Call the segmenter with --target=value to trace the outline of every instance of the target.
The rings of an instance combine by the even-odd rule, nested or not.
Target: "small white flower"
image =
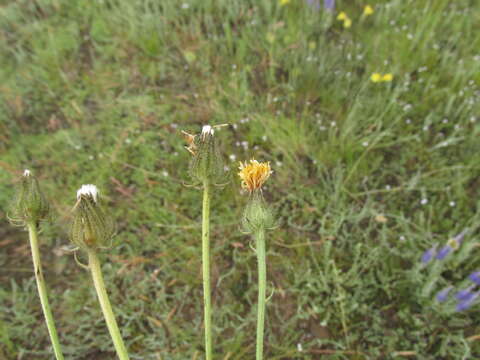
[[[370,144],[366,141],[362,143],[362,146],[366,147]]]
[[[81,199],[79,198],[83,195],[90,196],[95,200],[93,201],[97,202],[98,192],[98,190],[96,186],[92,184],[85,184],[87,185],[82,185],[80,189],[77,192],[77,199]]]
[[[236,155],[235,154],[231,154],[230,156],[229,154],[229,158],[231,161],[235,161],[236,159]]]
[[[450,207],[454,207],[456,205],[455,201],[450,201],[449,203]]]
[[[297,343],[297,348],[298,352],[303,352],[303,347],[301,343]]]
[[[390,185],[386,185],[385,188],[387,190],[391,190],[391,186]]]
[[[399,240],[403,242],[406,240],[405,235],[404,237],[403,235],[399,237]]]
[[[422,198],[420,203],[423,205],[426,205],[428,203],[428,199],[426,198]]]
[[[169,174],[168,171],[164,170],[163,172],[162,170],[162,174],[164,177],[168,177]]]
[[[267,136],[265,135],[263,135],[262,138],[263,141],[267,141]]]
[[[31,175],[31,174],[30,170],[26,169],[25,168],[23,175],[25,177],[27,177]]]
[[[181,9],[188,9],[190,5],[187,3],[183,3],[181,7],[183,8]]]

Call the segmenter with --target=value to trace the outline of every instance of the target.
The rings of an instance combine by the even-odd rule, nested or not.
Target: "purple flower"
[[[467,228],[453,238],[453,239],[459,246],[462,243],[465,236],[468,231],[468,228]]]
[[[442,302],[446,301],[449,293],[453,287],[454,286],[448,286],[437,293],[436,298],[438,302]]]
[[[463,302],[470,300],[471,298],[475,296],[475,295],[476,294],[471,291],[474,287],[476,285],[473,285],[465,289],[459,291],[455,294],[455,298],[460,301]]]
[[[468,279],[475,283],[475,284],[480,285],[480,271],[475,271],[477,272],[474,272],[468,276]]]
[[[475,292],[470,298],[464,301],[461,301],[457,303],[456,307],[456,311],[459,312],[466,310],[471,307],[474,303],[477,297],[479,296],[480,292]]]
[[[436,244],[431,248],[429,249],[424,252],[421,258],[422,263],[425,264],[426,264],[431,261],[431,259],[435,256],[436,252],[437,244]]]
[[[335,0],[324,0],[324,8],[328,10],[333,11],[335,7]]]
[[[449,245],[445,245],[445,246],[441,248],[439,252],[437,253],[436,258],[438,260],[442,260],[454,249]]]

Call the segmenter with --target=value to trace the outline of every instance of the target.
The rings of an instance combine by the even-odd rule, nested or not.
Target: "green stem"
[[[264,328],[265,316],[266,294],[266,261],[265,238],[265,234],[264,230],[260,230],[255,234],[256,240],[256,250],[258,262],[258,294],[257,327],[256,354],[256,360],[263,360],[263,350]]]
[[[94,250],[89,250],[88,253],[89,265],[93,280],[100,304],[102,310],[112,339],[119,359],[124,360],[129,360],[128,353],[124,344],[114,315],[112,309],[106,290],[101,270],[100,263]]]
[[[204,183],[203,204],[202,213],[202,255],[203,277],[204,305],[204,316],[205,338],[205,344],[206,360],[212,360],[212,344],[211,321],[211,301],[210,278],[210,261],[209,257],[210,253],[209,234],[210,202],[211,191],[209,182],[206,180]]]
[[[41,265],[41,262],[37,234],[37,226],[33,223],[28,223],[27,225],[28,229],[35,275],[38,290],[42,308],[55,355],[57,360],[62,360],[64,359],[58,337],[47,295],[47,291]]]

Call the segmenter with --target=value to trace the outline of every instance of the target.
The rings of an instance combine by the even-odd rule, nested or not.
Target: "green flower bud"
[[[274,228],[276,226],[274,217],[271,210],[264,199],[261,190],[256,190],[251,193],[249,200],[246,207],[244,211],[242,222],[245,232],[252,233],[265,230]]]
[[[29,170],[25,170],[19,185],[15,202],[13,206],[12,217],[11,216],[12,223],[18,223],[23,225],[29,222],[38,223],[39,221],[47,219],[50,213],[50,206],[41,190],[37,179],[33,176]]]
[[[207,125],[202,127],[202,133],[199,135],[191,135],[184,132],[187,138],[188,143],[187,150],[193,155],[190,164],[189,171],[190,175],[195,182],[202,183],[206,181],[215,184],[225,182],[224,165],[214,133],[214,130],[211,126]]]
[[[89,249],[94,250],[101,248],[108,248],[115,231],[115,225],[112,218],[106,213],[101,204],[98,197],[98,191],[95,185],[82,185],[77,194],[77,202],[74,208],[73,219],[70,231],[70,238],[72,242],[80,248],[85,250]]]

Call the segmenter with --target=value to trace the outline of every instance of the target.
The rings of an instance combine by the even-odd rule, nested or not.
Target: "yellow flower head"
[[[341,20],[339,21],[347,19],[348,17],[346,13],[342,11],[342,12],[339,13],[337,17],[337,20]]]
[[[343,23],[344,28],[350,28],[352,24],[352,20],[350,18],[346,18],[344,21],[344,25]]]
[[[364,8],[363,15],[366,16],[371,15],[374,13],[374,9],[369,5],[366,5]]]
[[[379,73],[373,73],[370,78],[372,82],[376,83],[382,81],[382,75]]]
[[[245,163],[240,162],[240,166],[239,167],[240,171],[238,174],[242,181],[242,188],[247,189],[252,192],[261,188],[262,186],[272,173],[271,167],[269,162],[261,163],[256,160],[252,159],[250,163],[244,162]]]
[[[388,73],[383,75],[381,80],[385,82],[389,82],[393,80],[393,75],[392,73]]]
[[[289,1],[291,0],[280,0],[279,2],[281,6],[286,5],[291,2]]]

